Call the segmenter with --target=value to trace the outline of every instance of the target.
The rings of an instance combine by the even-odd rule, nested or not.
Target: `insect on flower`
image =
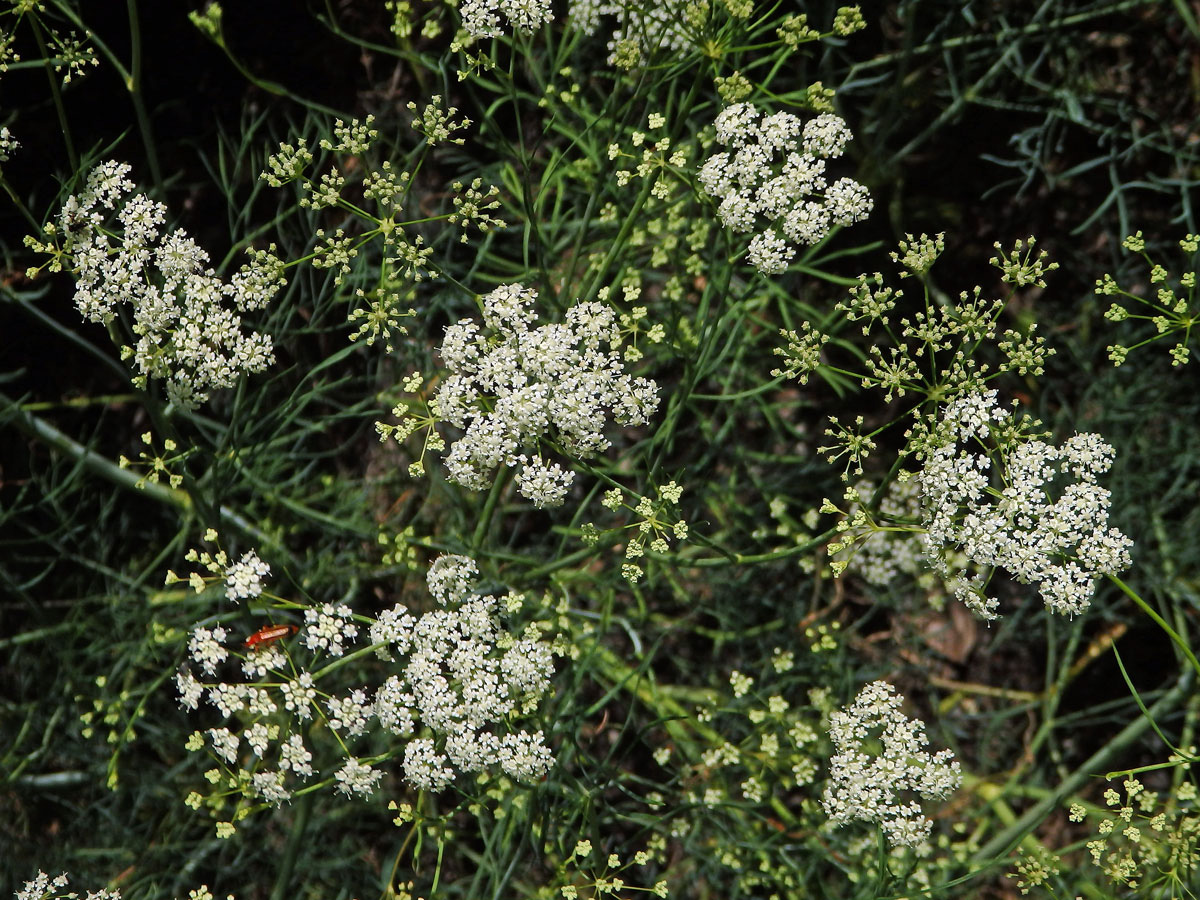
[[[244,644],[251,649],[271,643],[299,630],[296,625],[266,625],[245,639]]]

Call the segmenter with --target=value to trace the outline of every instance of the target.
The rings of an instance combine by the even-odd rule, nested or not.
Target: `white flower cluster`
[[[265,307],[283,283],[281,264],[268,254],[258,253],[227,283],[208,267],[209,255],[181,230],[164,230],[167,208],[143,194],[134,194],[129,165],[108,160],[90,172],[83,191],[66,199],[56,229],[73,261],[77,282],[75,304],[86,320],[108,324],[121,304],[129,304],[137,346],[122,348],[123,357],[132,357],[138,376],[134,381],[143,387],[147,378],[163,378],[172,401],[193,408],[208,399],[209,391],[234,385],[239,374],[262,372],[274,359],[270,336],[243,331],[241,313]]]
[[[224,645],[228,637],[228,631],[220,625],[214,628],[196,627],[189,639],[188,650],[193,662],[200,667],[207,674],[214,674],[217,666],[228,657],[228,651]]]
[[[401,663],[380,685],[355,687],[336,696],[301,659],[304,650],[340,657],[359,633],[350,607],[326,603],[305,609],[303,632],[287,653],[278,642],[295,629],[282,628],[239,653],[230,646],[230,630],[220,625],[194,628],[188,643],[189,659],[209,679],[232,656],[244,657],[243,670],[260,683],[206,682],[185,671],[175,679],[183,707],[196,710],[204,698],[224,717],[239,717],[242,728],[220,727],[193,734],[187,746],[194,751],[205,749],[228,771],[226,784],[246,786],[248,794],[276,806],[293,796],[288,778],[309,780],[318,773],[298,725],[316,720],[338,733],[341,746],[374,730],[405,738],[402,763],[405,778],[420,789],[442,790],[460,774],[496,768],[515,780],[532,780],[546,773],[553,759],[540,731],[514,730],[512,721],[533,711],[547,690],[553,669],[551,646],[533,625],[519,636],[504,628],[504,617],[521,606],[521,595],[496,596],[473,593],[478,573],[474,560],[460,556],[441,556],[429,568],[427,585],[438,607],[415,616],[401,604],[383,612],[369,625],[370,637],[380,658]],[[378,757],[366,761],[347,752],[330,772],[338,790],[347,796],[370,796],[382,778]]]
[[[856,820],[879,824],[892,846],[916,846],[928,838],[933,823],[923,815],[918,798],[945,799],[961,782],[960,767],[948,749],[929,754],[923,722],[906,718],[901,709],[903,699],[888,682],[877,681],[865,686],[850,706],[830,714],[830,737],[836,751],[830,762],[830,777],[823,796],[823,807],[833,826],[839,827]],[[877,753],[866,752],[874,741],[880,746]]]
[[[364,797],[368,797],[372,795],[382,777],[382,772],[375,770],[369,765],[361,763],[357,758],[350,757],[342,767],[335,774],[335,778],[338,783],[337,789],[347,796],[358,795]]]
[[[39,870],[34,878],[24,883],[23,889],[15,892],[16,900],[77,900],[79,894],[65,890],[69,882],[68,876],[64,873],[51,878],[44,872]],[[99,891],[88,891],[84,900],[121,900],[121,894],[119,890],[100,889]],[[210,893],[207,900],[211,900]]]
[[[503,34],[501,26],[501,15],[507,20],[514,30],[528,33],[549,22],[552,17],[551,3],[547,0],[464,0],[460,8],[463,29],[476,37],[497,37]]]
[[[501,628],[503,613],[514,599],[470,593],[478,572],[473,559],[448,554],[435,560],[428,573],[429,590],[440,607],[414,618],[402,605],[385,612],[371,628],[371,639],[386,656],[394,652],[408,659],[401,674],[390,676],[374,695],[373,713],[387,730],[408,737],[423,726],[433,734],[412,739],[404,752],[405,779],[421,789],[441,790],[459,773],[476,772],[495,766],[513,779],[530,780],[546,773],[552,761],[541,732],[509,731],[499,735],[489,727],[531,711],[548,688],[553,667],[550,646],[531,633],[517,639]]]
[[[0,126],[0,163],[7,162],[10,158],[12,153],[16,152],[21,146],[21,144],[10,131],[7,126]]]
[[[971,562],[987,571],[1001,567],[1020,582],[1036,584],[1048,609],[1072,616],[1088,607],[1097,576],[1121,572],[1130,565],[1130,539],[1108,524],[1110,492],[1095,483],[1113,462],[1113,449],[1096,434],[1075,434],[1059,447],[1028,436],[1004,439],[1021,433],[1013,413],[999,406],[995,390],[963,395],[948,403],[940,422],[936,448],[928,453],[920,476],[926,548],[932,561],[942,559],[949,548],[960,548]],[[959,598],[984,619],[996,619],[997,600],[984,596],[985,574],[981,573],[957,591]],[[1059,499],[1051,500],[1051,488],[1068,473],[1075,480],[1056,491]],[[993,456],[1001,457],[1001,468],[992,473]],[[993,473],[1000,483],[993,488]]]
[[[270,567],[258,557],[255,551],[251,550],[245,553],[241,559],[226,569],[226,597],[234,603],[244,599],[253,599],[261,595],[263,587],[262,578],[270,575]]]
[[[694,29],[689,29],[686,15],[692,0],[666,0],[649,4],[614,2],[602,0],[571,0],[568,17],[569,24],[590,36],[599,30],[602,17],[615,16],[619,23],[613,31],[607,45],[610,52],[608,62],[615,65],[625,53],[632,52],[639,60],[656,51],[676,54],[695,44]]]
[[[538,507],[561,506],[575,474],[526,451],[553,430],[553,437],[570,455],[587,458],[610,447],[603,433],[609,412],[620,425],[644,425],[659,404],[655,382],[625,374],[620,356],[613,348],[620,338],[615,312],[597,301],[579,304],[567,311],[565,323],[532,328],[536,291],[517,285],[505,285],[482,297],[483,330],[470,318],[447,327],[440,353],[450,375],[440,384],[432,405],[439,417],[465,431],[445,459],[451,481],[476,490],[490,487],[498,466],[518,467],[517,488]]]
[[[806,122],[787,112],[780,112],[764,117],[751,103],[736,103],[721,110],[714,123],[717,139],[727,149],[708,158],[697,174],[702,189],[719,202],[718,215],[724,225],[736,232],[757,232],[749,245],[749,259],[756,268],[769,275],[784,272],[795,254],[795,245],[812,245],[825,238],[832,226],[846,226],[865,219],[874,205],[865,186],[846,176],[828,184],[825,172],[827,159],[839,157],[852,136],[843,119],[833,114],[822,114]]]
[[[358,633],[358,627],[354,624],[350,607],[344,604],[336,606],[327,602],[319,607],[305,609],[304,645],[315,652],[325,651],[334,656],[342,656],[345,651],[345,644],[354,640]]]

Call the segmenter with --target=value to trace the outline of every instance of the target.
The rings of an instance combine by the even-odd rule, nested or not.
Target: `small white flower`
[[[564,469],[555,462],[547,463],[538,457],[525,463],[516,479],[519,492],[532,501],[536,508],[556,507],[562,504],[574,478],[574,473]]]
[[[243,672],[250,678],[264,677],[272,671],[282,670],[287,665],[287,658],[279,644],[269,643],[271,644],[261,644],[251,649],[247,654],[242,664]]]
[[[372,715],[372,710],[365,693],[362,689],[356,689],[344,698],[332,697],[325,701],[328,712],[328,722],[330,727],[336,730],[345,731],[352,736],[365,733],[369,717]]]
[[[0,126],[0,163],[6,162],[10,159],[11,154],[20,148],[21,144],[12,134],[7,126]]]
[[[252,715],[269,716],[276,711],[277,707],[268,690],[250,685],[245,685],[245,694],[246,708]]]
[[[68,885],[68,876],[64,873],[51,879],[45,872],[39,870],[36,876],[25,883],[23,889],[15,893],[17,900],[39,900],[48,895],[56,895]]]
[[[759,141],[760,133],[757,124],[760,115],[757,109],[751,103],[736,103],[726,107],[715,117],[714,124],[717,138],[721,143],[734,148],[739,148]]]
[[[243,736],[252,752],[261,759],[265,757],[270,739],[270,730],[267,725],[261,722],[256,722],[249,728],[245,730]]]
[[[377,654],[383,659],[392,659],[391,653],[393,649],[401,655],[406,654],[411,644],[411,637],[414,619],[402,605],[397,605],[390,609],[382,611],[374,622],[369,627],[369,639],[372,644],[377,644]]]
[[[296,775],[303,778],[311,777],[313,773],[311,764],[312,754],[305,748],[301,735],[293,733],[281,747],[280,769],[284,771],[290,770]]]
[[[377,691],[371,708],[383,727],[390,732],[402,736],[410,736],[416,727],[412,708],[416,702],[415,697],[405,689],[404,682],[399,676],[391,675]]]
[[[251,788],[254,793],[268,803],[277,806],[281,805],[283,801],[290,799],[292,795],[284,786],[284,773],[280,771],[269,771],[263,770],[255,773],[251,778]]]
[[[362,797],[368,797],[373,794],[384,773],[372,769],[370,765],[361,763],[355,757],[350,757],[342,767],[335,774],[338,790],[347,796],[358,795]]]
[[[825,158],[836,158],[841,156],[847,143],[852,139],[852,135],[844,120],[840,117],[832,114],[822,114],[804,124],[803,131],[803,144],[805,151],[813,156]]]
[[[180,699],[180,705],[191,710],[196,710],[203,693],[204,685],[192,676],[190,672],[177,673],[176,684]]]
[[[431,740],[423,738],[411,740],[406,748],[403,763],[406,779],[420,790],[440,791],[452,782],[455,773],[446,764],[446,756],[437,753]]]
[[[550,751],[543,742],[543,733],[539,731],[533,734],[522,732],[509,733],[501,739],[497,754],[500,767],[505,774],[518,781],[533,781],[543,776],[550,768],[553,761]]]
[[[781,238],[773,230],[756,235],[750,242],[748,253],[749,260],[757,269],[765,274],[778,274],[786,271],[788,265],[795,254],[794,248]]]
[[[845,226],[865,220],[873,208],[873,202],[866,187],[850,178],[841,178],[828,187],[825,196],[825,205],[833,224]]]
[[[312,705],[316,697],[316,693],[312,676],[309,672],[301,672],[295,680],[284,682],[280,689],[284,699],[285,708],[289,711],[295,713],[302,721],[312,718]]]
[[[208,700],[213,705],[227,718],[241,711],[246,708],[246,700],[249,690],[248,685],[233,683],[219,683],[208,687]]]
[[[430,566],[427,572],[427,585],[430,593],[438,603],[444,606],[450,603],[465,599],[478,577],[478,571],[475,561],[466,556],[449,554],[441,554]]]
[[[232,766],[237,764],[240,741],[239,737],[226,728],[211,729],[207,732],[213,747],[214,753],[227,764]]]

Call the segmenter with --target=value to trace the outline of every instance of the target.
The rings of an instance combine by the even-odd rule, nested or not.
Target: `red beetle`
[[[266,625],[245,639],[245,645],[252,649],[259,646],[264,646],[280,639],[298,630],[297,626],[284,624],[285,625]]]

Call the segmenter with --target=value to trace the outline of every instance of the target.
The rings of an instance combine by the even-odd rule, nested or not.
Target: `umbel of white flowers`
[[[629,61],[641,59],[655,51],[666,54],[680,53],[696,43],[696,29],[688,21],[691,3],[687,0],[667,0],[646,4],[633,4],[609,0],[571,0],[568,6],[568,24],[591,36],[600,30],[602,17],[616,19],[607,44],[609,52],[608,63],[616,65],[621,58]]]
[[[958,549],[981,571],[958,587],[956,595],[976,613],[987,620],[996,619],[997,600],[986,596],[983,589],[992,568],[1004,569],[1020,582],[1035,584],[1049,610],[1072,616],[1088,607],[1098,575],[1115,574],[1130,566],[1130,539],[1108,523],[1110,492],[1095,481],[1110,468],[1114,450],[1096,434],[1079,432],[1057,447],[1023,432],[1012,411],[999,407],[996,390],[961,395],[945,407],[934,440],[939,445],[928,453],[920,473],[925,547],[936,567],[944,562],[947,550]],[[1056,491],[1058,499],[1052,499],[1051,489],[1069,476],[1074,478]]]
[[[830,715],[829,735],[836,751],[830,762],[830,776],[821,801],[832,826],[839,827],[857,820],[879,825],[893,846],[915,846],[928,838],[933,824],[922,812],[919,799],[945,799],[961,782],[960,766],[948,749],[929,754],[923,722],[907,718],[900,709],[904,699],[889,683],[878,681],[865,685],[851,705]],[[867,751],[870,743],[878,743],[878,750]]]
[[[325,672],[336,667],[316,665],[324,657],[342,657],[362,635],[348,605],[319,604],[305,609],[303,626],[288,651],[287,640],[266,642],[241,652],[224,626],[194,628],[188,644],[189,658],[202,675],[212,679],[231,656],[242,656],[242,669],[252,682],[212,682],[186,671],[176,676],[181,705],[194,711],[204,699],[232,724],[195,734],[188,748],[206,749],[250,795],[277,805],[291,798],[297,784],[318,776],[313,754],[297,724],[321,719],[338,735],[343,754],[332,774],[338,790],[348,796],[371,796],[384,771],[345,752],[352,739],[373,732],[404,740],[403,771],[405,780],[420,789],[443,790],[459,775],[498,770],[514,780],[531,781],[546,773],[553,761],[541,730],[517,729],[517,721],[533,713],[548,688],[553,668],[552,646],[534,626],[517,635],[506,628],[506,618],[523,604],[524,596],[476,593],[477,566],[468,556],[443,555],[432,563],[426,579],[436,607],[414,615],[402,604],[381,612],[367,627],[378,657],[393,663],[392,672],[376,686],[364,685],[334,694]],[[223,572],[227,593],[261,592],[261,575],[270,571],[263,563],[248,577],[246,565],[259,560],[252,552]],[[223,559],[213,559],[210,572],[221,573]]]
[[[504,34],[501,17],[505,19],[514,31],[529,33],[551,20],[552,10],[550,0],[464,0],[460,8],[463,29],[475,37],[497,37]]]
[[[608,449],[609,442],[603,433],[609,413],[619,425],[645,424],[658,406],[657,386],[652,380],[628,376],[615,346],[621,338],[614,311],[600,302],[584,302],[569,309],[563,323],[532,327],[537,292],[516,284],[502,286],[481,297],[483,329],[471,318],[447,327],[440,353],[450,375],[441,382],[432,404],[437,415],[465,432],[453,445],[445,461],[450,480],[476,490],[491,486],[498,466],[518,467],[517,484],[521,493],[541,508],[561,505],[575,473],[527,451],[551,436],[569,455],[582,459]]]
[[[710,156],[697,175],[702,188],[719,203],[717,212],[724,226],[736,232],[756,232],[749,245],[749,261],[764,274],[783,273],[795,254],[795,245],[812,245],[823,239],[831,227],[849,225],[865,219],[874,206],[865,186],[846,176],[828,184],[825,173],[827,159],[840,157],[852,136],[843,119],[833,114],[822,114],[806,122],[789,113],[780,112],[764,117],[751,103],[736,103],[721,110],[714,123],[717,140],[728,149]]]
[[[275,360],[270,336],[243,330],[241,314],[264,307],[283,284],[281,261],[264,252],[251,252],[251,260],[226,283],[208,266],[209,255],[180,229],[165,229],[166,207],[142,194],[134,194],[129,165],[107,160],[89,174],[83,191],[66,199],[56,228],[47,227],[48,237],[59,236],[76,274],[75,305],[86,320],[107,324],[115,318],[117,307],[128,305],[137,346],[122,348],[122,358],[132,358],[137,374],[133,382],[143,388],[148,378],[162,378],[171,401],[193,408],[207,400],[211,390],[233,386],[239,374],[260,372]]]

